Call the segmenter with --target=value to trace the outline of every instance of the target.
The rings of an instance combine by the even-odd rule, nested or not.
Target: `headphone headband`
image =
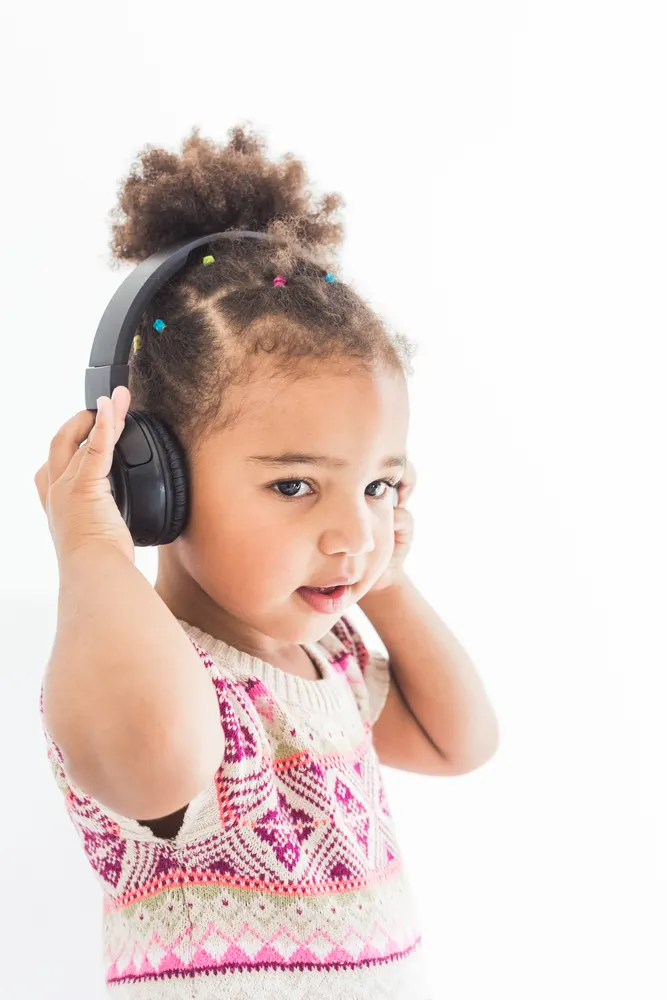
[[[205,244],[225,238],[239,238],[270,239],[269,234],[249,231],[227,231],[182,241],[154,254],[135,267],[118,288],[106,307],[97,328],[85,377],[85,400],[87,409],[96,410],[99,396],[110,396],[118,385],[129,386],[129,358],[133,337],[142,315],[151,300],[176,272],[186,265],[192,252]]]

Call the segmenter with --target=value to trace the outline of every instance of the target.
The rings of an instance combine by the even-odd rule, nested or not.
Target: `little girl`
[[[431,996],[421,971],[420,931],[378,764],[431,775],[458,775],[483,765],[497,748],[497,720],[471,661],[404,571],[413,522],[405,506],[416,479],[406,454],[410,344],[388,330],[361,297],[335,274],[341,227],[332,217],[342,200],[330,194],[312,209],[302,164],[289,157],[271,164],[259,137],[236,127],[222,148],[192,132],[179,155],[146,147],[121,189],[112,245],[117,260],[140,261],[182,239],[227,231],[265,231],[271,239],[218,239],[160,290],[139,325],[130,364],[130,383],[69,420],[53,438],[47,461],[34,477],[57,552],[60,580],[57,632],[42,688],[42,719],[55,779],[103,891],[104,966],[109,993],[127,998],[290,998],[421,1000]],[[135,567],[133,539],[110,491],[108,476],[131,400],[133,411],[149,411],[173,430],[187,457],[189,500],[188,520],[177,539],[160,547],[155,586]],[[370,653],[345,612],[358,603],[383,641],[388,653]]]

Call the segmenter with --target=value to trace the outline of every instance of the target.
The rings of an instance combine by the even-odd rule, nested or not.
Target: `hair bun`
[[[334,247],[342,242],[343,225],[332,217],[344,203],[340,195],[331,192],[322,196],[319,205],[313,206],[304,164],[289,153],[275,163],[266,158],[266,142],[248,127],[236,126],[229,130],[229,141],[223,146],[201,137],[197,126],[183,142],[180,155],[149,145],[141,150],[118,190],[118,203],[111,213],[112,225],[111,254],[116,261],[141,261],[159,250],[185,239],[228,230],[272,231],[288,224],[304,246]]]

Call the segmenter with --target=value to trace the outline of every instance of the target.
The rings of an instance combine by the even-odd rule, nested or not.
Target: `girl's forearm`
[[[387,649],[393,674],[411,710],[431,740],[440,750],[444,757],[467,768],[479,766],[495,754],[498,743],[498,722],[481,680],[472,662],[457,639],[405,574],[400,582],[377,593],[371,592],[359,601],[359,605],[374,627]]]
[[[215,772],[223,755],[223,741],[216,694],[203,664],[179,623],[140,571],[116,547],[97,542],[78,549],[61,561],[57,632],[44,679],[44,714],[47,730],[63,752],[68,771],[81,789],[123,815],[151,819],[175,811],[202,790]]]

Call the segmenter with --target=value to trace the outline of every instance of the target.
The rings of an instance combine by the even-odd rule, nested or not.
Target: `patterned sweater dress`
[[[384,654],[369,652],[350,622],[343,617],[319,642],[304,647],[321,671],[320,681],[293,676],[181,621],[215,687],[225,739],[224,757],[210,785],[189,803],[178,835],[164,840],[136,820],[119,815],[78,789],[66,773],[62,754],[43,724],[52,770],[89,861],[103,889],[103,959],[108,993],[116,997],[138,1000],[284,1000],[427,1000],[417,911],[404,872],[371,732],[389,691],[389,666]]]

